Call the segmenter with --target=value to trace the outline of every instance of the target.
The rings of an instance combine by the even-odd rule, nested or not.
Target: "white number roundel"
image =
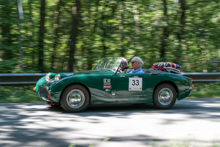
[[[142,78],[140,77],[129,77],[129,88],[128,86],[129,90],[130,91],[142,91]]]

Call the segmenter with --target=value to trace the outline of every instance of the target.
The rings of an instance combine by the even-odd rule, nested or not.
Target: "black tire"
[[[154,100],[153,98],[154,104],[155,106],[160,109],[168,109],[172,107],[175,103],[177,98],[177,94],[175,88],[171,85],[167,83],[165,83],[160,85],[156,88],[156,89],[154,93]]]
[[[61,105],[64,110],[68,112],[76,112],[83,111],[88,106],[89,102],[89,94],[88,92],[83,86],[79,85],[70,85],[72,86],[67,87],[63,93],[61,97]]]

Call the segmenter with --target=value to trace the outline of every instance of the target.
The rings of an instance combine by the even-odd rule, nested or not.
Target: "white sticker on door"
[[[142,91],[142,77],[129,77],[129,88],[128,86],[129,91]]]

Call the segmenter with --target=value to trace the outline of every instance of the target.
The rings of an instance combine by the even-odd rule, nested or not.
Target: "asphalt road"
[[[49,147],[55,146],[60,147],[67,147],[74,144],[77,147],[133,147],[162,146],[179,146],[183,145],[188,146],[208,146],[213,145],[220,146],[220,98],[199,98],[195,99],[185,99],[177,102],[173,108],[168,110],[157,110],[152,104],[142,105],[118,106],[109,106],[89,107],[84,112],[78,113],[65,113],[62,108],[52,108],[43,103],[20,103],[0,104],[0,147],[22,146]]]

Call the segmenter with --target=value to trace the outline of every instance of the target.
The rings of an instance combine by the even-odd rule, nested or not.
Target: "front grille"
[[[44,87],[39,86],[38,89],[38,95],[41,97],[46,97],[47,95],[47,89]]]

